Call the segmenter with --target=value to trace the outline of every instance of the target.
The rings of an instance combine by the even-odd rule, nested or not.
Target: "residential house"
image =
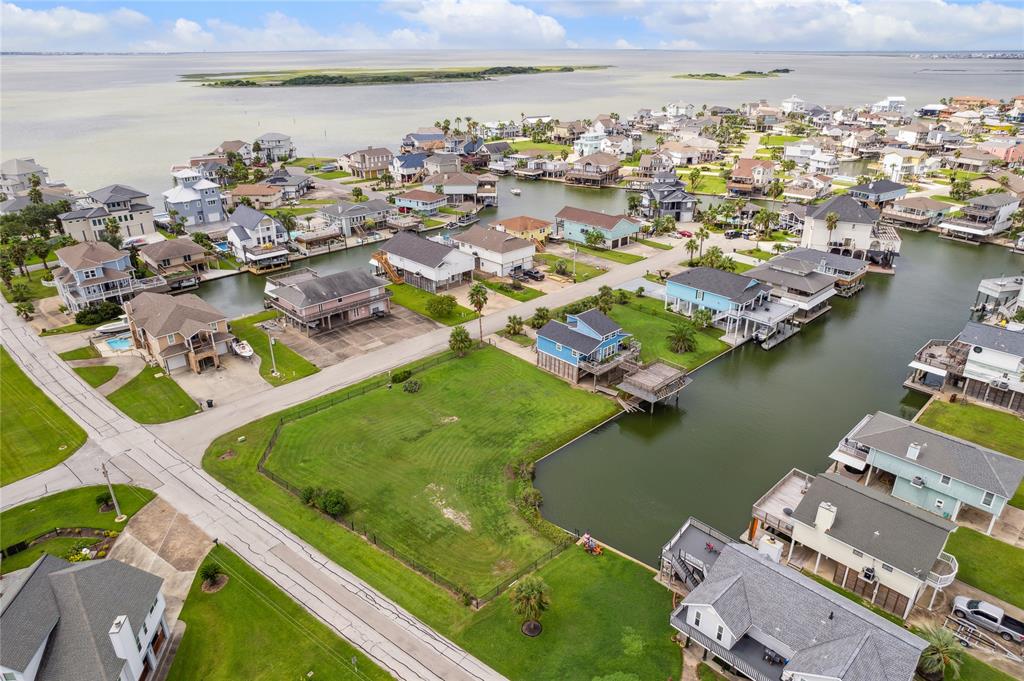
[[[312,189],[313,183],[313,178],[303,172],[292,172],[286,167],[275,171],[262,181],[262,183],[280,189],[282,200],[287,201],[298,200]]]
[[[120,228],[120,237],[127,238],[155,233],[156,229],[153,219],[153,207],[144,202],[148,199],[148,194],[124,185],[115,184],[91,192],[78,202],[72,210],[58,216],[64,233],[80,241],[98,241],[105,232],[106,221],[111,218],[117,221]]]
[[[586,126],[578,120],[563,122],[556,122],[552,129],[552,141],[564,144],[573,142],[586,132]]]
[[[660,156],[669,159],[672,167],[682,167],[699,164],[705,160],[705,150],[690,144],[678,141],[671,140],[662,144],[657,153]]]
[[[788,329],[789,321],[797,312],[797,307],[771,300],[771,286],[750,277],[707,267],[696,267],[670,277],[666,283],[665,308],[691,317],[697,310],[705,309],[711,311],[713,323],[726,331],[725,341],[737,345],[753,337],[765,338]]]
[[[683,101],[678,101],[666,105],[663,110],[668,116],[673,117],[694,118],[695,108],[693,104]]]
[[[385,275],[393,281],[399,280],[431,293],[442,292],[472,281],[472,273],[475,267],[474,257],[455,248],[420,236],[412,232],[403,231],[396,234],[381,246],[381,250],[374,256],[370,263],[375,269],[377,276]]]
[[[945,166],[953,169],[981,173],[988,172],[992,166],[993,162],[1001,161],[998,157],[993,154],[978,148],[965,148],[956,150],[953,154],[945,156],[943,160]]]
[[[59,249],[55,253],[59,266],[52,271],[58,293],[72,314],[102,301],[109,300],[120,304],[147,288],[160,288],[166,285],[162,276],[139,280],[134,277],[134,271],[129,254],[118,250],[105,241],[79,243]]]
[[[525,270],[533,267],[533,258],[536,252],[536,246],[534,242],[513,235],[508,232],[485,228],[479,225],[474,225],[467,230],[453,236],[452,240],[459,250],[474,257],[476,269],[503,277],[519,275]]]
[[[870,109],[871,113],[892,112],[903,113],[906,105],[906,97],[900,96],[889,96],[871,105]]]
[[[497,206],[497,186],[498,178],[491,174],[474,175],[462,172],[447,172],[427,176],[423,181],[423,186],[431,189],[447,197],[448,203],[457,204],[467,202],[485,206]]]
[[[345,156],[348,171],[354,176],[360,178],[377,178],[390,170],[391,165],[394,155],[388,148],[367,146],[366,148],[354,151]]]
[[[895,227],[920,231],[939,224],[954,207],[950,204],[925,197],[915,197],[896,200],[882,209],[881,220],[890,223]]]
[[[351,237],[356,232],[361,232],[386,226],[389,216],[398,210],[395,206],[382,199],[371,199],[366,201],[357,203],[346,201],[339,201],[335,204],[318,208],[316,213],[324,219],[329,226],[339,231],[347,237]]]
[[[566,173],[565,180],[567,184],[596,187],[611,186],[615,185],[619,180],[620,164],[617,157],[599,152],[584,156],[571,163],[570,170]]]
[[[53,205],[68,200],[69,206],[79,198],[65,185],[49,185],[39,187],[42,201],[44,205]],[[23,210],[32,203],[27,191],[23,191],[0,202],[0,215],[17,213]]]
[[[171,634],[165,618],[165,601],[162,592],[163,578],[114,559],[96,560],[73,563],[49,554],[44,554],[28,567],[5,575],[3,593],[0,597],[0,678],[16,681],[54,681],[68,679],[87,679],[91,681],[137,681],[151,677],[171,648],[167,644]]]
[[[970,182],[970,186],[973,191],[980,192],[987,192],[993,190],[997,190],[1004,191],[1020,199],[1024,199],[1024,177],[1008,172],[994,172],[975,179]]]
[[[744,196],[761,195],[774,179],[774,165],[773,161],[748,158],[739,158],[733,166],[731,175],[726,184],[727,190],[731,195]]]
[[[715,140],[704,137],[698,134],[686,135],[681,132],[678,136],[683,145],[695,148],[701,151],[697,163],[710,162],[720,158],[720,143]],[[671,154],[673,149],[670,145],[668,149]],[[662,150],[666,149],[666,145],[662,145]]]
[[[976,444],[882,412],[866,415],[844,438],[829,457],[853,471],[867,471],[864,484],[869,484],[873,475],[885,474],[894,480],[891,492],[893,496],[955,522],[965,507],[991,516],[986,533],[991,534],[993,527],[1024,478],[1024,461],[980,446]]]
[[[607,114],[599,114],[593,119],[590,130],[606,135],[611,135],[621,133],[622,127],[616,119]]]
[[[510,143],[505,141],[500,141],[496,142],[482,143],[476,152],[477,156],[481,158],[487,163],[501,161],[514,151]]]
[[[390,292],[387,288],[388,281],[364,271],[350,270],[322,276],[313,270],[305,268],[268,276],[265,295],[268,306],[279,311],[286,322],[309,335],[388,315],[391,311]]]
[[[807,166],[810,161],[811,157],[822,152],[820,145],[807,139],[790,142],[783,144],[783,160],[787,160],[792,161],[799,166]]]
[[[927,139],[930,128],[924,124],[918,123],[912,123],[912,124],[898,128],[895,133],[895,138],[901,143],[910,147],[915,147],[923,145],[927,143]]]
[[[197,374],[207,369],[220,367],[222,356],[230,352],[230,342],[233,337],[229,332],[227,318],[225,314],[194,294],[188,293],[176,296],[144,291],[125,304],[125,311],[134,347],[169,373],[175,370],[186,368]]]
[[[615,156],[621,160],[633,153],[634,147],[632,139],[629,137],[621,135],[609,135],[602,140],[599,146],[599,151],[605,153]]]
[[[808,209],[801,238],[801,246],[872,261],[884,267],[892,267],[893,260],[899,253],[901,241],[894,229],[878,223],[879,213],[846,195],[841,195]],[[836,214],[837,221],[833,231],[828,230],[828,218],[829,214]]]
[[[938,226],[944,235],[972,241],[978,241],[995,236],[1009,229],[1012,223],[1012,216],[1020,207],[1021,199],[1009,193],[986,194],[969,199],[968,203],[960,208],[960,216],[943,220]]]
[[[573,151],[578,157],[582,157],[597,153],[602,151],[602,144],[607,138],[607,133],[591,131],[583,134],[576,139],[573,143]]]
[[[915,110],[915,115],[922,118],[937,118],[950,108],[946,105],[934,103],[923,106]]]
[[[462,158],[470,159],[474,157],[484,142],[483,138],[475,135],[465,135],[461,136],[452,136],[446,137],[445,144],[443,152],[454,154]]]
[[[448,204],[448,197],[444,194],[418,189],[414,189],[394,196],[395,201],[394,205],[398,207],[399,211],[404,213],[412,211],[429,215],[436,214],[440,209]]]
[[[436,128],[422,129],[416,132],[407,134],[403,139],[401,145],[401,151],[404,153],[417,152],[429,152],[443,149],[445,138],[444,132]]]
[[[668,154],[660,152],[648,154],[641,154],[638,165],[632,176],[635,178],[651,178],[660,173],[672,172],[674,175],[675,164],[673,160]],[[695,154],[698,151],[694,149]]]
[[[793,94],[792,96],[781,101],[781,110],[784,115],[788,115],[792,113],[800,114],[804,112],[807,106],[807,102]]]
[[[811,155],[807,160],[807,169],[809,173],[830,176],[836,176],[839,172],[839,166],[836,154],[820,151]]]
[[[576,315],[567,315],[566,322],[551,320],[538,330],[536,346],[537,366],[572,383],[577,383],[587,374],[592,375],[596,384],[598,377],[608,373],[626,361],[637,358],[639,351],[639,344],[630,341],[631,335],[624,332],[620,325],[596,309],[591,309]]]
[[[946,121],[949,126],[966,134],[973,134],[982,128],[984,117],[980,112],[976,111],[965,110],[963,111],[957,111],[949,115]]]
[[[252,272],[257,274],[289,266],[289,252],[284,245],[288,240],[288,233],[278,221],[262,212],[240,204],[231,215],[232,226],[227,230],[226,239],[235,257]]]
[[[666,172],[660,172],[654,175],[641,196],[641,212],[646,218],[671,217],[678,222],[694,222],[698,206],[697,198],[685,191],[685,185],[671,169]]]
[[[512,139],[522,135],[522,123],[511,120],[497,121],[489,121],[480,124],[480,133],[487,139]]]
[[[568,162],[556,159],[535,158],[526,161],[526,170],[534,174],[539,173],[539,177],[553,179],[565,177],[569,170],[570,166]],[[519,175],[519,169],[515,172]]]
[[[208,270],[211,262],[215,262],[216,258],[206,252],[204,248],[188,238],[178,238],[176,239],[166,239],[142,246],[138,252],[138,256],[148,269],[164,277],[171,291],[177,291],[197,287],[200,281],[199,273]]]
[[[220,222],[225,215],[224,202],[219,185],[203,178],[200,173],[192,169],[183,169],[174,174],[175,186],[170,190],[163,192],[164,206],[169,215],[173,216],[184,225],[193,225],[199,223]]]
[[[841,146],[846,153],[854,155],[876,151],[882,148],[882,136],[874,130],[870,128],[866,128],[851,133],[843,139]]]
[[[824,251],[807,248],[796,248],[786,252],[786,256],[791,259],[800,259],[815,265],[817,272],[834,277],[837,294],[843,297],[849,297],[863,288],[863,280],[868,272],[868,263],[863,260]]]
[[[704,650],[704,659],[711,655],[753,681],[771,681],[782,678],[794,681],[913,681],[920,656],[928,642],[790,567],[781,565],[767,552],[740,543],[726,543],[708,558],[707,575],[670,615],[670,625],[680,632],[687,648],[695,644]],[[708,557],[702,546],[698,551]]]
[[[826,175],[816,174],[812,175],[802,175],[784,185],[783,192],[784,197],[801,201],[810,201],[827,196],[832,191],[832,182],[830,177]],[[799,229],[803,227],[801,219]]]
[[[546,242],[547,238],[551,233],[553,222],[527,216],[514,217],[501,219],[491,224],[494,229],[511,234],[517,237],[542,245]]]
[[[10,197],[30,189],[32,175],[39,178],[41,187],[49,184],[48,170],[39,164],[32,158],[18,158],[5,161],[0,165],[0,192]]]
[[[904,197],[907,193],[907,186],[890,180],[881,179],[850,187],[846,193],[850,197],[866,203],[875,208],[880,208],[891,202]]]
[[[778,255],[769,261],[746,272],[745,275],[770,286],[772,299],[798,308],[791,320],[799,324],[807,323],[829,311],[831,307],[828,301],[836,294],[835,277],[817,271],[818,264],[798,258],[792,258],[785,255]]]
[[[227,193],[227,201],[229,206],[235,208],[244,206],[243,198],[247,198],[255,210],[267,210],[280,207],[283,202],[283,193],[280,187],[264,184],[238,184]]]
[[[927,153],[919,150],[892,148],[885,148],[881,155],[882,170],[884,175],[893,182],[904,182],[925,174],[929,167]]]
[[[445,173],[453,173],[461,171],[461,164],[458,155],[447,153],[434,153],[427,157],[423,163],[423,170],[426,176]]]
[[[625,215],[613,215],[567,206],[556,213],[554,234],[557,238],[584,244],[588,233],[596,231],[602,235],[602,246],[609,248],[618,248],[631,242],[640,230],[640,221]]]
[[[1024,138],[1020,137],[1011,137],[1009,138],[995,138],[984,141],[978,144],[977,148],[994,156],[1011,167],[1020,165],[1024,160]]]
[[[930,147],[946,150],[954,149],[963,143],[963,137],[958,133],[951,131],[945,129],[945,126],[939,125],[929,131],[926,138],[926,144]]]
[[[417,182],[424,174],[424,164],[429,155],[427,152],[409,152],[392,157],[390,173],[398,184],[407,184]]]
[[[214,149],[213,153],[217,155],[222,155],[226,157],[230,154],[237,154],[245,165],[250,165],[254,158],[252,146],[250,143],[239,140],[230,140],[222,142],[219,146]]]
[[[786,202],[779,210],[779,228],[793,234],[801,234],[806,217],[807,206],[799,203]]]
[[[261,160],[266,163],[270,163],[276,161],[284,161],[295,157],[295,147],[290,137],[281,133],[271,132],[257,137],[253,145],[253,157]],[[257,143],[259,146],[259,152],[255,151]]]

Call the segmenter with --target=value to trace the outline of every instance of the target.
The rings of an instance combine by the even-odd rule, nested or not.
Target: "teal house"
[[[866,484],[870,483],[872,476],[883,474],[894,479],[891,495],[956,522],[962,512],[975,513],[979,511],[989,517],[987,533],[991,534],[993,527],[1024,478],[1024,461],[978,445],[882,412],[864,417],[829,457],[855,472],[867,471]]]
[[[613,215],[567,206],[556,214],[553,237],[583,244],[587,244],[587,234],[595,231],[601,234],[603,241],[600,245],[606,248],[617,248],[628,244],[635,239],[640,230],[640,221],[625,215]]]

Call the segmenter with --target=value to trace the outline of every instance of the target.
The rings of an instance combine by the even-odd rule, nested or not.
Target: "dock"
[[[654,404],[675,396],[692,381],[684,369],[675,367],[663,362],[656,362],[632,372],[625,376],[616,388],[627,393],[640,401],[645,401],[649,403],[651,412],[653,412]]]

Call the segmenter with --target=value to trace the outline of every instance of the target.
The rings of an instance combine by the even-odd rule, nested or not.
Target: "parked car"
[[[727,239],[736,239],[741,237],[741,232],[737,230],[728,230],[724,232],[724,237]]]
[[[690,238],[694,236],[694,235],[691,231],[685,230],[680,230],[679,232],[678,230],[678,235],[683,238]]]
[[[536,269],[531,269],[526,270],[523,272],[524,276],[532,280],[537,281],[542,281],[545,277],[544,273]]]
[[[328,163],[321,166],[320,168],[320,172],[333,172],[338,170],[337,164]]]
[[[956,617],[970,622],[999,635],[1003,639],[1011,642],[1024,643],[1024,623],[1008,615],[999,607],[984,601],[959,596],[954,599],[953,606],[953,613]]]
[[[743,237],[749,239],[753,237],[757,234],[755,230],[751,229],[744,229],[741,233]]]

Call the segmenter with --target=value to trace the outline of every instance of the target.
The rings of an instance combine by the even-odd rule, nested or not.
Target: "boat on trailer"
[[[101,325],[96,328],[96,331],[101,334],[110,334],[123,332],[129,330],[129,325],[127,319],[127,315],[120,315],[117,320]]]
[[[237,339],[233,341],[231,346],[234,353],[243,358],[249,359],[253,356],[254,352],[251,346],[247,341]]]

